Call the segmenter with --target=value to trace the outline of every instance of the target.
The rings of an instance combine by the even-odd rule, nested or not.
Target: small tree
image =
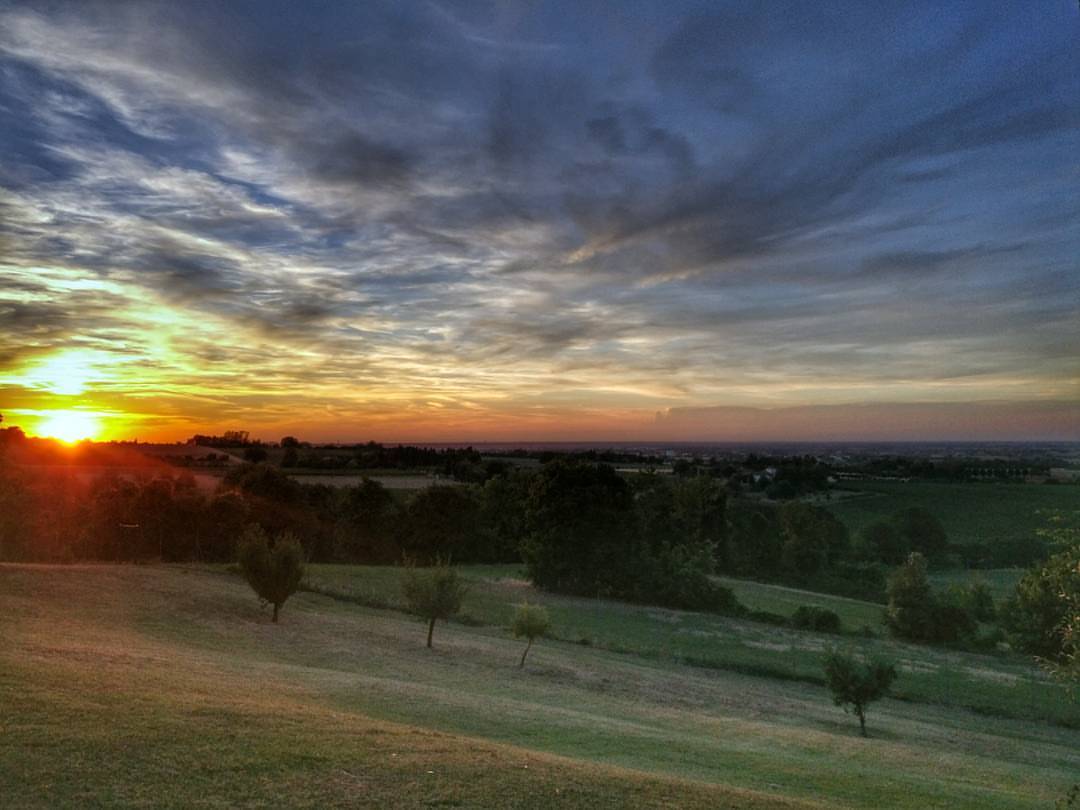
[[[824,667],[827,684],[831,692],[835,705],[843,707],[845,712],[850,710],[859,718],[861,734],[866,738],[865,709],[870,703],[884,696],[897,676],[895,666],[891,663],[877,660],[864,664],[852,657],[832,649],[825,658]]]
[[[910,640],[924,640],[933,636],[933,626],[936,603],[927,578],[927,566],[925,558],[921,553],[914,552],[909,555],[907,562],[890,576],[887,589],[888,601],[885,618],[887,626],[894,635]]]
[[[280,608],[298,588],[303,577],[303,551],[298,539],[289,531],[279,534],[273,544],[261,526],[251,525],[245,531],[239,545],[239,563],[244,578],[260,598],[273,606],[273,622],[277,623]]]
[[[517,606],[511,629],[515,638],[527,637],[527,645],[519,663],[519,668],[523,668],[527,656],[533,642],[536,638],[544,636],[550,628],[550,620],[546,610],[543,606],[533,605],[525,602]]]
[[[460,610],[467,587],[460,579],[456,570],[447,563],[437,560],[435,565],[428,569],[419,569],[410,564],[405,573],[403,584],[403,593],[410,611],[419,616],[428,620],[427,647],[431,649],[434,625],[437,619],[447,620]]]

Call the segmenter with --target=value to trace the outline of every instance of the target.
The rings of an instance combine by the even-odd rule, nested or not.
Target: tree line
[[[200,489],[191,475],[165,470],[123,476],[109,471],[88,475],[59,468],[0,463],[0,559],[36,561],[97,560],[234,562],[240,536],[251,525],[274,537],[287,532],[296,538],[305,561],[392,564],[407,556],[422,563],[440,559],[477,563],[522,562],[533,582],[548,590],[739,615],[748,613],[712,575],[721,574],[782,583],[890,603],[889,626],[895,634],[913,640],[943,643],[975,643],[981,623],[997,620],[1023,648],[1044,656],[1061,621],[1053,563],[1045,574],[1034,571],[1008,603],[995,607],[984,586],[933,594],[926,582],[926,564],[940,558],[950,545],[940,523],[923,510],[907,509],[851,538],[845,525],[826,509],[799,500],[780,503],[734,495],[714,476],[622,475],[609,465],[571,457],[557,457],[536,469],[509,466],[481,484],[438,485],[402,496],[369,479],[345,488],[300,484],[267,462],[233,466],[212,493]],[[797,617],[800,626],[835,632],[833,619],[805,611]],[[1002,638],[983,633],[981,643],[992,645]]]

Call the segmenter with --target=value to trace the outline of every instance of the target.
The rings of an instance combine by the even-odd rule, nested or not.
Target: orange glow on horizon
[[[45,417],[37,426],[34,433],[40,437],[53,438],[69,444],[73,444],[86,439],[94,440],[100,438],[102,427],[99,415],[92,412],[73,410],[55,411]]]

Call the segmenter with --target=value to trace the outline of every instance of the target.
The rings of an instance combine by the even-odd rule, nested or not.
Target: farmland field
[[[959,544],[992,543],[996,540],[1033,537],[1037,530],[1046,526],[1049,514],[1057,512],[1080,514],[1080,486],[1028,484],[899,482],[866,481],[862,482],[844,482],[843,488],[863,494],[838,500],[829,505],[830,510],[845,523],[853,534],[874,521],[887,518],[901,509],[913,506],[924,508],[940,519],[952,542]]]
[[[305,592],[292,598],[275,627],[239,578],[213,571],[141,566],[0,566],[0,607],[7,619],[0,627],[0,790],[12,807],[203,806],[522,807],[1043,807],[1062,794],[1080,766],[1080,734],[1074,729],[949,706],[887,699],[870,710],[868,741],[817,685],[683,665],[667,658],[548,640],[537,645],[524,672],[514,666],[521,648],[501,626],[439,626],[434,650],[424,649],[421,624],[404,615]],[[703,617],[600,602],[581,625],[647,646],[641,624],[618,631],[637,610],[671,627],[694,626]],[[501,582],[505,571],[471,571],[470,610],[490,611],[519,584]],[[557,627],[575,610],[573,599],[558,604]],[[353,581],[375,579],[371,569],[357,571]],[[998,678],[1010,669],[985,661]],[[345,569],[324,572],[345,583]]]
[[[347,487],[360,485],[365,478],[375,481],[390,490],[418,490],[437,485],[459,485],[461,483],[445,477],[436,478],[426,474],[374,474],[370,475],[325,473],[308,473],[290,473],[289,477],[301,484],[310,485],[324,485],[334,487]]]

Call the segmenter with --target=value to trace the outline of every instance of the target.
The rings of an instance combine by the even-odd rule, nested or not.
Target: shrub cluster
[[[886,625],[894,635],[912,641],[939,643],[954,643],[974,640],[977,629],[977,622],[964,606],[948,602],[932,591],[926,576],[927,567],[926,558],[914,551],[908,558],[907,562],[888,579],[888,602],[886,610]]]
[[[790,624],[795,628],[827,633],[838,633],[842,631],[842,623],[840,618],[834,611],[816,606],[807,606],[803,605],[796,609],[791,618]]]

